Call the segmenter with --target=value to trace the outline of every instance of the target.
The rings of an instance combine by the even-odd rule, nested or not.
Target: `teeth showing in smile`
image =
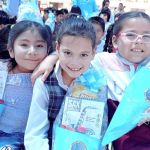
[[[79,71],[81,69],[79,68],[80,69],[74,68],[69,68],[70,70],[75,71]]]
[[[133,49],[130,51],[137,52],[143,52],[143,50],[139,49]]]

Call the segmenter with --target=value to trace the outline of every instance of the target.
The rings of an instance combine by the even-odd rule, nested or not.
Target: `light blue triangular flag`
[[[33,21],[41,24],[44,25],[41,14],[40,13],[39,7],[38,4],[38,0],[21,0],[21,5],[20,3],[17,17],[17,22],[23,21],[26,20]]]
[[[143,116],[144,111],[148,108],[150,107],[150,68],[145,68],[147,67],[143,68],[142,68],[137,72],[132,80],[129,85],[124,92],[124,94],[120,103],[112,119],[104,136],[102,143],[102,145],[105,145],[119,138],[137,126],[137,125],[141,120]]]

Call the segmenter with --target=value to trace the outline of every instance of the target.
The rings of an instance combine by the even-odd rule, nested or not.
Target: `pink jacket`
[[[109,121],[110,121],[118,105],[121,100],[123,92],[130,82],[136,71],[137,70],[144,66],[146,66],[150,68],[150,58],[148,58],[141,63],[136,67],[134,64],[129,62],[122,57],[118,52],[116,53],[108,53],[104,52],[106,53],[99,53],[97,54],[92,62],[93,66],[94,66],[99,69],[102,68],[106,74],[108,89],[108,113]],[[114,150],[150,150],[150,125],[143,124],[142,126],[134,128],[133,130],[128,133],[117,140],[113,142]],[[124,108],[127,109],[127,108],[128,107]]]

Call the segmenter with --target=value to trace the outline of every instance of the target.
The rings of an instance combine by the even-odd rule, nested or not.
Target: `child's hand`
[[[55,55],[50,55],[48,56],[36,67],[31,76],[31,80],[34,85],[36,79],[41,75],[42,75],[42,80],[45,81],[51,71],[52,71],[55,64],[57,61],[58,57],[55,53]]]
[[[149,125],[147,124],[150,124],[150,108],[149,108],[144,112],[143,117],[143,118],[138,124],[138,126],[140,126],[145,123],[145,124]]]

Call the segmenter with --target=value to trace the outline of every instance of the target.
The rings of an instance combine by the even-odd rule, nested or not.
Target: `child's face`
[[[65,79],[71,82],[73,82],[71,81],[79,76],[88,69],[89,66],[91,61],[93,58],[95,53],[95,49],[92,48],[92,44],[90,40],[90,39],[85,38],[81,37],[69,36],[64,36],[62,39],[60,44],[57,43],[56,48],[58,53],[60,64],[62,68],[62,74]]]
[[[17,64],[17,65],[14,69],[15,73],[24,72],[32,72],[39,63],[44,59],[47,54],[47,44],[42,38],[37,30],[33,30],[32,28],[32,30],[28,30],[19,35],[16,39],[14,43],[14,47],[13,50],[9,50],[10,56],[16,60]]]
[[[96,32],[96,44],[98,45],[100,43],[102,36],[103,38],[104,33],[100,25],[95,23],[92,23],[93,26]]]
[[[107,7],[109,7],[109,4],[111,3],[107,2],[106,1],[104,8]]]
[[[61,22],[63,18],[63,14],[61,14],[56,17],[57,23],[60,23]]]
[[[5,27],[7,26],[3,24],[0,24],[0,30],[1,30]]]
[[[145,19],[137,18],[133,18],[124,22],[124,26],[117,37],[115,36],[113,36],[113,42],[114,46],[124,58],[133,63],[139,63],[145,59],[149,56],[150,56],[150,43],[145,43],[145,40],[141,39],[141,37],[138,38],[134,40],[135,41],[128,39],[131,38],[133,32],[134,33],[141,35],[145,35],[149,37],[150,35],[150,22],[149,22]],[[126,35],[125,37],[125,33],[127,35],[128,33],[128,38]]]
[[[44,16],[43,16],[46,21],[48,18],[48,13],[44,13]]]
[[[108,16],[105,14],[100,14],[100,16],[104,21],[106,23],[108,19]]]
[[[121,3],[119,3],[118,9],[121,10],[125,9],[124,8],[123,4]]]

